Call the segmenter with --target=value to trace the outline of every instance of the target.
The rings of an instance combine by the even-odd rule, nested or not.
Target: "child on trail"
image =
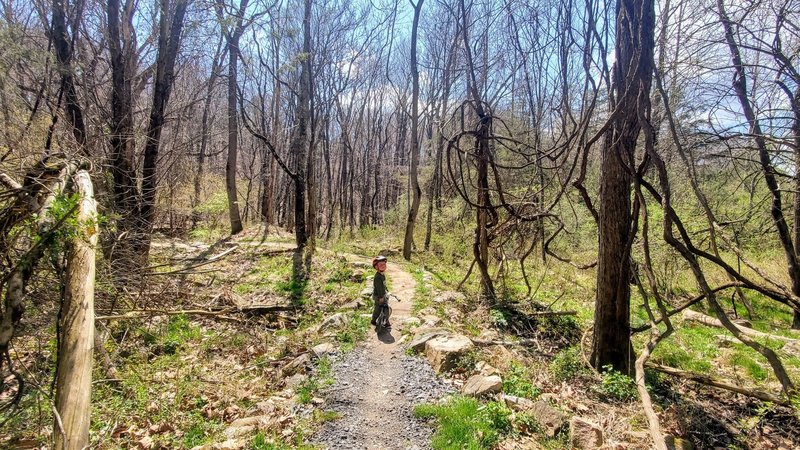
[[[387,258],[384,256],[378,256],[373,259],[372,264],[376,271],[373,281],[373,290],[372,297],[374,302],[374,306],[371,323],[373,325],[377,325],[377,319],[380,313],[380,309],[386,305],[386,290],[385,277],[384,273],[387,267]],[[385,327],[390,329],[391,327],[387,320]]]

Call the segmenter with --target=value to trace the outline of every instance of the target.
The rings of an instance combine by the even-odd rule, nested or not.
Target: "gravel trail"
[[[334,358],[332,367],[335,383],[322,394],[326,397],[325,409],[339,414],[340,418],[325,423],[313,437],[314,443],[328,449],[428,449],[433,429],[424,422],[414,418],[413,411],[415,405],[439,399],[451,390],[434,372],[424,359],[406,355],[403,346],[398,342],[402,329],[402,319],[409,317],[415,282],[412,276],[395,264],[390,263],[386,273],[392,288],[392,294],[400,299],[392,305],[393,310],[392,321],[394,328],[378,335],[372,330],[370,338],[352,351]]]

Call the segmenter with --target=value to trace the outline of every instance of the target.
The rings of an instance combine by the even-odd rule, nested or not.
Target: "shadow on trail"
[[[377,336],[380,342],[387,344],[391,344],[395,342],[395,338],[394,337],[391,333],[391,329],[383,328],[377,333]]]

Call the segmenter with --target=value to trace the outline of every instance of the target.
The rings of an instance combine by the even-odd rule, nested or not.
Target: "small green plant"
[[[290,450],[294,448],[306,448],[305,446],[297,447],[285,442],[281,438],[269,437],[262,432],[258,432],[254,437],[249,448],[251,450]]]
[[[330,275],[327,280],[328,283],[342,283],[350,280],[353,275],[353,270],[348,266],[346,262],[340,261],[332,271]]]
[[[511,369],[506,375],[503,382],[503,392],[511,395],[533,399],[537,398],[541,393],[541,391],[531,383],[529,374],[522,365],[515,361],[516,362],[512,362]]]
[[[481,411],[493,428],[502,434],[506,434],[511,431],[512,424],[511,421],[512,411],[503,403],[492,401],[483,406]]]
[[[503,311],[496,309],[490,309],[489,312],[490,319],[492,323],[495,327],[502,328],[508,327],[509,323]]]
[[[580,349],[577,347],[571,347],[561,351],[554,357],[549,366],[551,374],[556,381],[567,381],[573,379],[579,375],[584,371],[583,363],[580,357]]]
[[[514,425],[515,429],[519,432],[523,434],[533,434],[540,433],[543,431],[541,426],[531,413],[525,412],[524,411],[516,414],[514,420]]]
[[[474,371],[477,364],[480,360],[479,353],[475,350],[470,350],[456,357],[452,369],[449,371],[452,373],[468,373]]]
[[[196,446],[201,445],[207,442],[213,434],[221,428],[221,424],[219,422],[207,419],[198,413],[194,413],[192,419],[192,421],[183,438],[184,446],[187,448],[192,448]]]
[[[601,383],[600,392],[607,397],[621,401],[630,401],[636,398],[638,394],[634,380],[627,376],[617,371],[613,370],[612,366],[608,365],[603,367],[602,381]]]

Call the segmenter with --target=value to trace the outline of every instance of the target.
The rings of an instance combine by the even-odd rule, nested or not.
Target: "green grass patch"
[[[504,405],[497,402],[491,402],[482,406],[476,399],[458,396],[450,398],[445,404],[440,405],[424,404],[416,407],[414,413],[418,418],[435,419],[438,423],[438,428],[431,441],[432,448],[436,450],[468,450],[489,449],[499,442],[503,437],[511,432],[511,411]]]
[[[735,369],[743,368],[752,379],[762,382],[766,380],[769,374],[767,370],[755,360],[748,355],[745,351],[737,351],[731,356],[730,361]]]

